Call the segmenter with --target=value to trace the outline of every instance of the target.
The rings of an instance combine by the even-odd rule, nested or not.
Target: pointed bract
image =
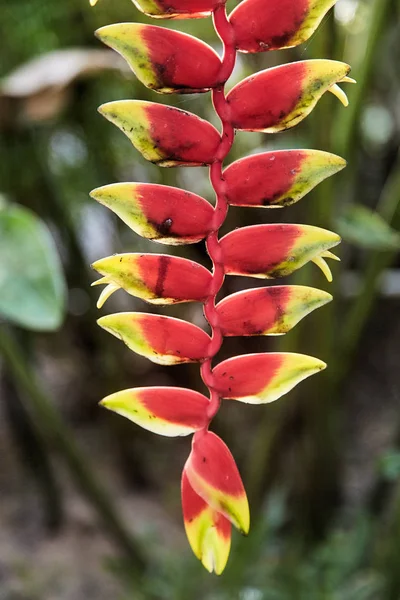
[[[307,225],[281,224],[268,224],[245,227],[236,229],[222,238],[220,242],[226,274],[235,275],[251,276],[259,278],[272,278],[288,276],[308,262],[322,256],[326,251],[340,243],[340,236],[325,229]]]
[[[235,293],[223,299],[216,307],[222,334],[226,336],[280,335],[286,333],[308,314],[332,300],[332,296],[326,292],[314,288],[303,286],[270,286],[265,288],[257,288]]]
[[[224,170],[224,177],[227,188],[227,197],[230,205],[272,208],[288,206],[298,201],[326,178],[338,172],[346,166],[346,161],[338,156],[326,152],[315,150],[283,150],[278,151],[262,153],[246,157],[234,162]]]
[[[120,23],[103,27],[96,32],[98,38],[123,56],[140,81],[147,87],[161,93],[196,93],[205,92],[221,83],[218,78],[221,67],[221,62],[217,53],[209,46],[195,37],[176,31],[161,27],[136,23]]]
[[[134,100],[124,100],[103,104],[99,109],[100,113],[124,132],[138,151],[149,161],[164,167],[181,166],[204,166],[212,163],[215,157],[216,151],[220,143],[220,136],[217,130],[208,122],[193,114],[177,108],[156,103]]]
[[[127,312],[103,316],[98,320],[98,324],[104,329],[121,340],[132,350],[138,354],[146,357],[154,363],[165,365],[172,365],[200,361],[206,358],[211,339],[203,330],[191,323],[171,317],[137,312]]]
[[[195,243],[205,238],[209,232],[214,213],[213,207],[204,199],[190,192],[169,186],[143,183],[119,183],[105,186],[92,191],[91,196],[116,214],[134,231],[141,236],[163,244],[176,245]]]
[[[257,131],[269,133],[275,133],[295,126],[311,112],[324,93],[329,90],[334,91],[334,85],[345,79],[350,70],[349,65],[337,61],[317,59],[286,64],[262,71],[243,80],[232,89],[227,96],[227,100],[230,106],[232,124],[236,129],[250,131]]]
[[[163,19],[180,19],[201,18],[206,17],[211,14],[214,9],[218,6],[225,3],[220,0],[132,0],[137,8],[142,12],[151,17]]]
[[[229,556],[231,541],[231,524],[229,520],[210,506],[195,492],[190,484],[185,470],[183,470],[181,487],[182,499],[182,506],[185,529],[191,547],[195,555],[209,572],[215,572],[218,576],[222,573],[225,567]]]
[[[215,388],[221,397],[228,399],[233,399],[252,404],[261,404],[273,402],[291,390],[300,382],[310,376],[326,368],[326,364],[317,358],[295,353],[262,353],[239,356],[220,362],[213,370]]]
[[[185,259],[168,255],[129,253],[115,255],[98,260],[91,266],[105,277],[95,283],[106,284],[112,287],[111,294],[117,289],[122,288],[130,294],[153,304],[170,304],[194,301],[203,302],[208,296],[212,277],[210,272],[202,266],[192,261]]]
[[[269,0],[244,0],[234,9],[229,18],[234,30],[235,41],[237,50],[244,52],[259,52],[294,47],[308,40],[318,27],[328,10],[338,1],[336,0]]]
[[[113,394],[103,399],[100,403],[104,407],[125,417],[147,430],[168,437],[185,436],[204,428],[208,422],[207,411],[209,400],[203,395],[189,389],[173,387],[145,387],[124,390]]]
[[[191,486],[197,494],[203,498],[211,507],[226,516],[242,533],[247,534],[249,530],[250,522],[249,508],[246,493],[240,475],[233,457],[228,448],[220,438],[206,429],[193,437],[192,450],[185,466],[185,471]]]
[[[209,16],[218,6],[225,3],[220,0],[132,0],[136,7],[142,12],[151,17],[161,19],[180,19],[201,18]],[[99,0],[89,0],[91,6],[95,6]]]

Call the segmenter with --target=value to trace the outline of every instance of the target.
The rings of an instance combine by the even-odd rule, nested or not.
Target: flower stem
[[[228,205],[226,193],[226,184],[222,174],[223,162],[230,152],[234,139],[234,131],[230,118],[230,108],[225,96],[224,87],[234,68],[236,56],[235,43],[233,29],[227,17],[225,6],[218,6],[213,13],[213,21],[215,29],[223,44],[223,56],[219,79],[224,82],[212,90],[212,99],[214,108],[221,121],[222,128],[220,145],[217,150],[214,162],[210,165],[210,180],[216,196],[216,202],[212,226],[212,230],[206,240],[206,247],[213,264],[212,280],[210,288],[210,293],[204,305],[204,314],[211,328],[212,336],[207,358],[203,362],[201,366],[201,376],[210,393],[210,403],[208,413],[209,423],[219,410],[221,398],[214,388],[214,381],[211,364],[213,359],[220,349],[222,344],[223,338],[218,320],[218,314],[215,307],[216,297],[223,284],[224,278],[224,269],[222,253],[218,237],[218,232],[225,220],[228,209]]]

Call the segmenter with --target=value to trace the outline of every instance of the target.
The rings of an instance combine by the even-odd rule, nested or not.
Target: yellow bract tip
[[[349,104],[348,98],[345,92],[336,84],[335,84],[329,88],[329,91],[336,96],[346,108]]]
[[[318,266],[321,270],[325,276],[327,280],[331,283],[333,281],[333,277],[330,269],[328,265],[324,259],[320,256],[319,256],[312,259],[312,262]]]
[[[353,78],[347,76],[343,78],[342,81],[343,82],[355,84],[358,82]]]
[[[98,300],[97,304],[97,308],[102,308],[102,307],[106,301],[113,293],[119,289],[120,289],[120,286],[112,283],[111,283],[105,287],[101,293]]]
[[[91,287],[98,286],[96,285],[101,285],[110,283],[107,277],[103,277],[91,283]]]
[[[340,262],[341,260],[340,258],[333,253],[329,251],[326,251],[321,254],[321,256],[324,258],[329,258],[336,261]]]

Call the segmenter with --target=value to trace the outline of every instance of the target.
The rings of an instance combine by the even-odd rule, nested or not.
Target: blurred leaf
[[[66,287],[57,249],[47,227],[31,211],[15,205],[0,209],[0,287],[2,291],[0,298],[0,315],[14,323],[33,330],[55,330],[60,326],[64,315]]]
[[[400,248],[400,234],[393,230],[379,214],[361,205],[350,205],[344,211],[336,220],[336,228],[344,240],[359,247],[384,251]]]
[[[107,50],[79,48],[69,48],[46,53],[35,57],[17,68],[1,81],[0,90],[0,110],[2,121],[7,122],[15,119],[19,122],[38,122],[58,117],[61,112],[71,99],[70,88],[78,81],[106,71],[116,71],[129,74],[129,70],[124,61]]]
[[[380,458],[379,465],[379,469],[382,474],[387,480],[392,481],[396,481],[400,476],[400,451],[391,451],[386,453]]]

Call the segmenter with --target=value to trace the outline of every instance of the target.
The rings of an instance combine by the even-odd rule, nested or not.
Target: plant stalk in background
[[[296,46],[309,38],[336,0],[273,0],[266,5],[263,0],[243,0],[228,17],[223,2],[215,0],[133,0],[142,12],[156,18],[199,18],[211,15],[224,49],[222,60],[206,43],[181,32],[148,25],[125,23],[100,28],[97,37],[122,55],[143,84],[161,94],[211,92],[214,108],[221,122],[222,133],[195,115],[171,106],[133,100],[111,102],[100,107],[101,114],[120,128],[145,158],[160,166],[208,166],[216,198],[215,207],[191,192],[167,186],[139,183],[112,184],[92,191],[92,197],[112,210],[139,235],[163,244],[178,245],[204,241],[213,266],[211,271],[194,262],[166,254],[120,254],[98,260],[93,266],[103,277],[94,283],[106,285],[98,302],[99,307],[119,288],[150,303],[163,305],[185,302],[202,302],[211,335],[191,323],[165,316],[135,312],[108,315],[99,319],[100,326],[125,342],[129,348],[159,364],[172,365],[198,361],[210,398],[189,389],[170,387],[152,387],[123,390],[102,400],[103,405],[153,432],[168,436],[193,435],[192,449],[182,474],[182,499],[185,528],[193,551],[209,571],[222,572],[227,562],[231,540],[231,524],[247,535],[250,523],[248,502],[241,477],[228,447],[208,429],[224,398],[252,404],[270,403],[291,390],[300,381],[325,368],[326,364],[316,358],[294,353],[261,353],[235,357],[211,366],[226,336],[282,335],[291,329],[306,315],[331,300],[330,294],[310,287],[289,285],[255,288],[231,295],[215,303],[226,274],[269,279],[289,275],[311,260],[332,280],[326,258],[337,258],[329,251],[341,241],[337,234],[311,225],[269,224],[241,228],[218,238],[229,206],[280,208],[297,202],[316,185],[345,166],[343,158],[318,150],[288,150],[262,153],[240,159],[224,169],[224,163],[233,144],[235,130],[276,133],[293,127],[308,115],[325,92],[332,92],[347,106],[347,98],[337,83],[348,81],[349,65],[331,60],[300,61],[261,71],[235,85],[226,95],[225,86],[235,66],[236,52],[259,52]]]

